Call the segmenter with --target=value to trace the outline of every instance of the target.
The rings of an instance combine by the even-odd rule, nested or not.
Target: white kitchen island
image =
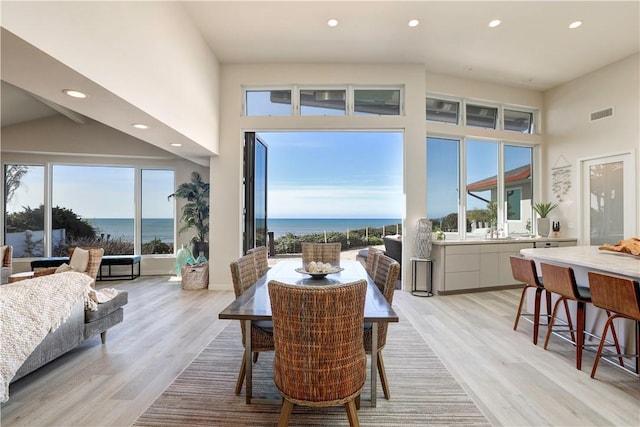
[[[529,248],[520,250],[522,256],[534,260],[540,274],[540,262],[568,266],[573,269],[576,280],[579,286],[588,286],[588,271],[595,271],[605,274],[616,275],[640,281],[640,258],[631,255],[601,250],[596,246],[575,246],[569,247],[533,249]],[[638,332],[639,323],[625,319],[616,319],[615,324],[621,346],[626,353],[635,353],[636,343]],[[598,335],[601,335],[606,319],[606,314],[603,310],[588,304],[586,312],[585,331]],[[533,305],[533,298],[527,298],[527,308],[531,313]],[[585,339],[585,344],[599,344],[597,339],[589,340]],[[569,302],[573,317],[575,314],[575,303]],[[543,306],[541,311],[545,311]]]

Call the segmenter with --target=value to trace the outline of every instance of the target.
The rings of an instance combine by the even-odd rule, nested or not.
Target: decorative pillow
[[[69,264],[75,271],[80,272],[85,272],[87,268],[89,260],[89,251],[81,248],[76,247],[74,250],[71,258]]]
[[[4,260],[5,254],[7,247],[8,246],[0,246],[0,266],[3,266],[4,264]]]
[[[55,271],[55,273],[60,273],[70,271],[76,271],[73,267],[65,263],[64,263],[58,267]]]

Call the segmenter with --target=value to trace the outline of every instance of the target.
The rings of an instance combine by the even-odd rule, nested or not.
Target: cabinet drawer
[[[445,273],[455,272],[470,271],[478,271],[480,268],[480,254],[471,254],[451,255],[447,254],[446,261],[445,269]]]
[[[463,245],[454,245],[446,247],[446,256],[452,255],[463,254],[479,254],[481,245],[473,244],[465,244]]]
[[[479,288],[479,271],[473,271],[471,272],[463,272],[447,273],[445,279],[445,290],[448,291]]]

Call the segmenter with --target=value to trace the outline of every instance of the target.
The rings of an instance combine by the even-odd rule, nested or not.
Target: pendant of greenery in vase
[[[551,223],[550,218],[548,218],[549,213],[558,205],[547,201],[547,203],[534,203],[533,208],[535,212],[539,215],[536,225],[537,234],[541,237],[548,237],[551,227]]]

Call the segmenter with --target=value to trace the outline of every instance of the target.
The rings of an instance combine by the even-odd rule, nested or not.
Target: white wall
[[[223,65],[221,75],[221,105],[226,106],[221,112],[220,156],[211,160],[211,208],[212,212],[211,239],[211,288],[231,289],[230,263],[242,254],[242,142],[243,131],[276,130],[343,130],[388,129],[404,131],[404,188],[406,202],[403,233],[407,242],[413,241],[413,226],[417,219],[424,216],[426,201],[426,185],[423,172],[426,168],[424,114],[424,70],[422,66],[413,64],[383,65],[328,65],[324,64],[306,65],[289,64],[273,65]],[[406,115],[399,117],[372,117],[366,116],[344,117],[247,117],[242,115],[242,85],[271,85],[314,84],[325,85],[350,83],[377,85],[404,85]],[[407,251],[406,263],[412,251]]]
[[[191,22],[180,2],[146,2],[125,1],[121,2],[2,2],[2,26],[34,46],[101,86],[216,154],[219,130],[219,87],[218,83],[219,69],[217,60]]]
[[[563,202],[551,215],[561,222],[563,236],[572,237],[580,237],[579,222],[580,204],[579,184],[579,159],[624,152],[633,152],[636,159],[636,183],[638,183],[638,172],[640,146],[640,55],[636,54],[630,57],[548,91],[544,94],[545,108],[545,134],[546,144],[543,159],[544,198],[548,200],[556,200],[551,190],[551,178],[552,168],[562,155],[571,166],[571,187]],[[590,113],[601,110],[608,107],[614,107],[615,116],[590,122]],[[636,230],[640,230],[640,199],[635,211]]]

